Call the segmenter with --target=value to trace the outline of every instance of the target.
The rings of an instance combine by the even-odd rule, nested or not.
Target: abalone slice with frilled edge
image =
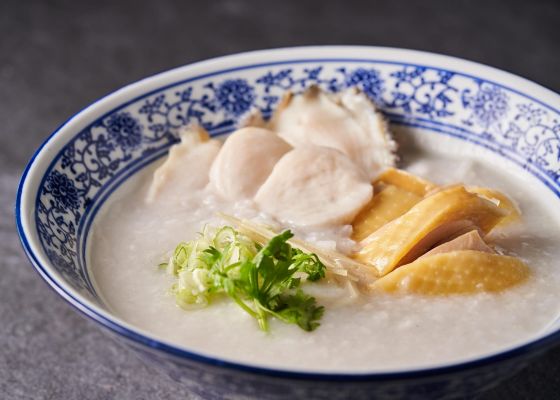
[[[158,199],[181,199],[188,193],[195,190],[200,190],[208,184],[208,172],[221,147],[221,141],[211,139],[207,131],[198,125],[193,125],[183,129],[180,133],[181,142],[170,148],[168,157],[165,161],[154,173],[153,180],[146,198],[147,203],[151,203]]]
[[[265,127],[275,132],[294,147],[299,147],[305,145],[315,145],[333,148],[342,152],[351,159],[372,179],[379,174],[383,168],[394,166],[397,158],[396,153],[397,146],[390,133],[385,119],[365,94],[355,88],[348,89],[339,93],[329,93],[322,91],[314,85],[301,94],[288,93],[284,97],[269,122],[265,122],[259,115],[251,115],[246,118],[245,124]]]

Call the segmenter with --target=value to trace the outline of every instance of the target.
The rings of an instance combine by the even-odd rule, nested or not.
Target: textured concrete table
[[[475,60],[514,72],[558,91],[560,87],[560,59],[558,55],[560,8],[558,1],[482,1],[476,7],[472,1],[403,2],[393,1],[362,2],[347,0],[335,4],[326,1],[262,2],[221,1],[205,2],[128,2],[96,1],[91,3],[2,0],[0,4],[0,362],[0,399],[141,399],[196,398],[144,365],[133,354],[108,339],[95,325],[79,315],[41,281],[24,256],[15,233],[12,210],[18,178],[28,158],[49,133],[71,115],[97,98],[127,83],[171,67],[214,56],[253,49],[308,44],[360,44],[405,47],[445,53]],[[560,392],[560,347],[540,358],[531,368],[479,398],[484,399],[554,399]]]

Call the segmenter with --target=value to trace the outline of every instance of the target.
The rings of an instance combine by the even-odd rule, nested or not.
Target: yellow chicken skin
[[[470,193],[475,193],[491,201],[508,214],[498,225],[501,226],[505,226],[511,223],[518,222],[521,218],[521,213],[519,209],[511,199],[504,194],[496,190],[491,189],[482,187],[470,186],[466,188]]]
[[[428,181],[403,170],[394,168],[389,168],[377,177],[376,182],[380,182],[396,186],[402,189],[415,194],[418,196],[423,197],[438,186],[433,183]]]
[[[386,224],[361,241],[363,248],[353,257],[358,261],[371,266],[377,270],[380,276],[384,276],[397,267],[408,263],[420,256],[437,244],[454,238],[473,229],[479,230],[482,234],[486,234],[499,222],[504,218],[505,213],[493,203],[475,194],[468,192],[463,186],[456,186],[440,191],[422,200],[403,215]]]
[[[399,217],[405,213],[416,204],[429,192],[436,188],[436,185],[403,170],[393,168],[389,168],[378,177],[374,183],[374,196],[371,201],[356,217],[353,222],[353,230],[352,239],[356,241],[360,241],[376,230],[380,228],[387,223]]]
[[[517,258],[472,250],[462,250],[423,257],[409,264],[403,266],[376,281],[369,287],[373,290],[393,293],[398,292],[403,293],[435,296],[461,294],[471,294],[479,292],[498,292],[519,284],[526,280],[530,274],[529,267]]]
[[[384,185],[375,184],[375,194],[370,202],[356,217],[353,222],[353,228],[352,239],[356,241],[360,241],[387,223],[401,216],[422,200],[421,196],[390,184]]]

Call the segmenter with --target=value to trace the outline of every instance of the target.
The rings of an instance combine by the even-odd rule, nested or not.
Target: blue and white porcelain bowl
[[[192,390],[210,399],[234,398],[283,399],[449,398],[470,395],[489,387],[524,367],[529,361],[560,340],[560,322],[529,342],[503,352],[462,363],[425,369],[383,373],[339,374],[277,370],[235,363],[198,354],[197,349],[174,346],[142,332],[111,313],[99,299],[88,270],[88,234],[98,211],[120,185],[140,170],[164,155],[177,138],[178,128],[196,120],[214,135],[231,132],[239,117],[254,106],[269,116],[285,90],[300,91],[313,83],[333,92],[349,86],[358,86],[379,106],[393,125],[422,130],[422,134],[453,137],[473,144],[521,166],[536,180],[541,181],[560,202],[560,96],[538,85],[505,72],[464,60],[416,51],[370,47],[325,46],[261,51],[224,57],[178,68],[143,80],[123,88],[89,106],[68,120],[47,139],[30,160],[21,180],[16,203],[17,228],[27,255],[42,278],[75,308],[124,341]]]

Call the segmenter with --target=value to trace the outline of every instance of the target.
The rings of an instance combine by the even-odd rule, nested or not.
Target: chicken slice
[[[352,223],[353,227],[352,239],[358,241],[362,240],[387,223],[401,216],[422,200],[425,195],[435,189],[436,185],[401,169],[389,168],[379,175],[374,183],[374,196],[370,203],[360,212]]]
[[[286,153],[291,150],[291,146],[271,131],[264,129],[252,127],[247,127],[236,131],[228,137],[212,166],[210,172],[210,182],[215,191],[227,200],[239,200],[252,198],[262,184],[268,177],[277,161]]]
[[[422,257],[411,263],[403,266],[374,282],[370,287],[373,291],[395,292],[433,296],[439,296],[488,292],[499,292],[520,284],[528,279],[531,273],[529,267],[518,258],[472,250],[461,250],[431,255],[427,257]]]
[[[175,198],[179,199],[184,197],[186,193],[204,188],[208,183],[209,179],[208,175],[212,164],[220,150],[221,142],[210,139],[209,134],[200,126],[191,126],[181,132],[181,142],[171,147],[167,159],[154,173],[153,181],[149,189],[146,201],[150,203],[159,198],[171,199]]]
[[[425,196],[432,191],[437,188],[437,185],[401,169],[389,168],[377,177],[376,182],[393,185],[422,197]]]
[[[278,161],[271,174],[258,191],[255,200],[260,209],[268,213],[282,222],[303,227],[322,227],[346,224],[351,222],[356,215],[371,199],[373,192],[373,188],[366,174],[341,152],[327,147],[308,145],[293,149]]]
[[[505,226],[515,222],[518,222],[521,218],[521,212],[519,208],[512,199],[511,199],[503,193],[499,192],[499,191],[487,188],[475,186],[469,186],[467,190],[491,201],[508,214],[500,223],[499,226]]]
[[[321,91],[316,87],[312,87],[300,95],[288,94],[284,99],[271,119],[268,125],[270,129],[275,131],[290,144],[295,147],[311,144],[338,149],[349,157],[366,172],[370,179],[374,178],[383,167],[394,166],[396,161],[396,144],[389,133],[385,120],[368,98],[356,89],[350,89],[338,94],[329,94]]]
[[[418,258],[428,257],[432,255],[454,251],[465,250],[472,250],[490,253],[496,253],[482,238],[478,230],[472,230],[454,239],[439,245]]]
[[[369,204],[361,210],[352,223],[353,230],[352,235],[352,239],[356,241],[361,241],[375,231],[391,221],[401,216],[423,199],[420,196],[394,185],[374,184],[374,190],[375,194]]]
[[[370,235],[360,243],[364,246],[355,256],[358,261],[366,263],[377,269],[381,277],[397,267],[411,262],[437,244],[454,238],[473,229],[478,229],[484,234],[488,233],[492,228],[504,218],[506,214],[493,203],[475,194],[469,192],[462,186],[456,186],[440,191],[424,199],[400,217],[388,223]]]

